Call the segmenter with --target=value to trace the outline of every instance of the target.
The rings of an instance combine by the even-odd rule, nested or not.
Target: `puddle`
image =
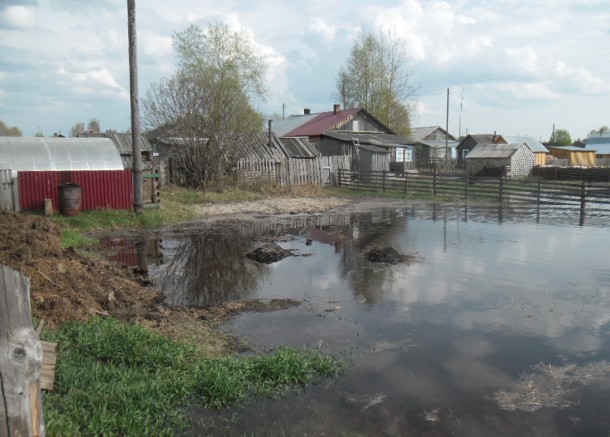
[[[165,292],[169,304],[191,306],[215,305],[240,299],[290,299],[303,302],[280,311],[240,314],[224,326],[226,330],[243,337],[257,350],[268,351],[282,344],[314,347],[342,358],[349,364],[343,377],[288,394],[280,400],[254,400],[251,404],[221,411],[191,410],[190,415],[199,422],[193,434],[240,435],[475,435],[608,435],[610,428],[606,418],[610,392],[610,378],[607,368],[610,357],[610,268],[607,253],[610,230],[604,217],[588,218],[583,227],[581,217],[569,211],[512,210],[495,206],[460,206],[441,204],[421,204],[357,214],[257,220],[159,230],[161,255],[144,257],[150,278]],[[390,265],[369,262],[364,254],[370,247],[394,247],[399,253],[417,255],[419,262]],[[296,255],[271,264],[260,264],[243,255],[271,241]]]

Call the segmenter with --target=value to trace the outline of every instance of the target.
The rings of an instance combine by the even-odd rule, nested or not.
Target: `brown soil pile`
[[[69,249],[62,249],[59,228],[51,221],[42,217],[0,212],[0,263],[8,266],[30,278],[30,292],[33,316],[43,320],[51,326],[57,326],[69,320],[84,320],[94,315],[111,316],[128,321],[156,318],[157,305],[164,297],[156,290],[146,286],[146,279],[135,274],[129,269],[114,266],[106,262],[86,258]]]
[[[249,300],[230,302],[211,308],[171,308],[161,304],[164,298],[159,291],[149,286],[149,281],[126,267],[119,267],[104,261],[84,257],[70,249],[62,249],[59,227],[45,217],[16,214],[0,211],[0,263],[8,266],[30,278],[30,293],[33,317],[44,320],[48,326],[57,327],[70,320],[82,321],[94,316],[113,317],[123,321],[140,323],[168,337],[190,341],[212,356],[222,354],[235,349],[237,340],[219,333],[213,328],[216,323],[225,321],[244,311],[264,312],[290,308],[301,303],[287,299],[275,299],[268,302]]]

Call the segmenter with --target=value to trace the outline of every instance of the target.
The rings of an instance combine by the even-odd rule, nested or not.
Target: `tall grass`
[[[49,436],[86,435],[122,436],[133,435],[172,435],[178,430],[187,428],[188,424],[181,410],[191,402],[199,402],[205,406],[218,408],[245,401],[249,396],[279,396],[290,387],[303,386],[315,382],[317,378],[339,375],[343,365],[333,358],[312,351],[283,348],[271,355],[243,358],[208,359],[195,346],[161,337],[138,325],[124,325],[113,319],[93,319],[88,322],[69,323],[56,331],[44,332],[45,339],[58,342],[58,363],[56,369],[55,392],[45,392],[43,399],[47,431]]]

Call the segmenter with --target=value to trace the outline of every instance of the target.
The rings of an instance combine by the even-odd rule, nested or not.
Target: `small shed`
[[[133,205],[133,184],[131,172],[123,169],[123,164],[118,151],[112,141],[108,138],[18,137],[0,137],[0,173],[2,177],[3,185],[10,184],[12,193],[3,192],[2,209],[17,210],[45,210],[45,199],[51,199],[53,208],[59,207],[60,187],[69,183],[79,185],[82,190],[82,210],[104,208],[127,209]]]
[[[457,158],[460,163],[464,161],[466,157],[477,145],[482,144],[492,144],[498,142],[498,136],[495,134],[470,134],[465,137],[461,139],[456,149]]]
[[[549,146],[549,150],[551,155],[559,159],[568,159],[568,165],[572,167],[594,167],[596,164],[596,150],[592,149],[569,146],[563,147],[555,147]]]
[[[535,165],[540,166],[546,165],[546,159],[550,151],[539,141],[532,137],[524,136],[498,136],[496,142],[499,143],[525,143],[530,149],[534,154],[535,160]]]
[[[533,168],[535,159],[534,154],[525,143],[514,143],[510,144],[480,144],[476,146],[465,157],[467,174],[473,176],[503,176],[516,178],[529,176]]]

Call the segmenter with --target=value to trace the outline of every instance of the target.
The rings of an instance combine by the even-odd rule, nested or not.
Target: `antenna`
[[[462,139],[461,138],[461,121],[463,105],[464,87],[462,90],[462,91],[460,107],[459,126],[458,140]]]

